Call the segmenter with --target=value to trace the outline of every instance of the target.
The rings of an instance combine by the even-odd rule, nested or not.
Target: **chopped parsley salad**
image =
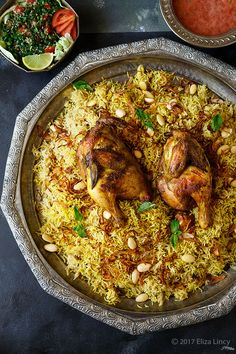
[[[1,16],[0,29],[0,50],[10,59],[21,66],[34,70],[34,68],[27,65],[28,62],[36,61],[40,62],[41,58],[49,56],[49,60],[47,60],[48,66],[60,60],[65,54],[77,38],[77,20],[76,15],[73,10],[62,5],[59,0],[18,0],[15,5],[10,8]]]

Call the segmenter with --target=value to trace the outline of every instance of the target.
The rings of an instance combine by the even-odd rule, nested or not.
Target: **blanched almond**
[[[165,124],[165,120],[163,116],[159,114],[157,114],[156,118],[158,123],[160,126],[164,126]]]
[[[147,85],[145,81],[140,81],[139,84],[140,89],[146,91],[147,89]]]
[[[47,242],[52,243],[53,241],[52,237],[46,234],[42,234],[42,239]]]
[[[44,249],[49,252],[56,252],[58,248],[57,247],[55,244],[46,244],[45,246],[44,244]]]
[[[145,97],[144,99],[146,103],[150,103],[154,102],[154,98]]]
[[[144,91],[145,97],[148,98],[154,98],[153,94],[149,91]]]
[[[111,213],[105,210],[103,213],[103,217],[108,220],[109,219],[111,218]]]
[[[236,154],[236,145],[231,147],[231,152],[232,154]]]
[[[79,182],[73,186],[73,189],[76,190],[80,190],[85,188],[86,186],[84,182],[82,181]]]
[[[134,238],[130,237],[128,239],[128,247],[133,250],[137,247],[136,240],[135,242]]]
[[[136,302],[144,302],[148,300],[148,295],[144,293],[141,294],[136,297]]]
[[[232,133],[232,128],[225,128],[227,127],[223,128],[221,132],[221,136],[224,138],[228,138]]]
[[[196,84],[192,84],[190,87],[190,92],[189,90],[190,94],[190,95],[194,95],[196,93],[197,89],[197,85]]]
[[[182,238],[185,239],[193,239],[194,237],[194,235],[190,233],[185,232],[183,233],[182,234]]]
[[[131,277],[133,284],[137,284],[140,274],[137,269],[136,269],[132,272]]]
[[[144,272],[149,271],[150,267],[151,269],[151,264],[147,263],[142,263],[137,266],[137,270],[140,272]]]
[[[126,112],[122,109],[118,108],[120,109],[116,109],[115,114],[117,118],[121,118],[125,116],[126,114]]]
[[[96,105],[96,100],[95,99],[91,99],[91,100],[87,102],[87,106],[90,107],[94,107],[92,106]]]
[[[154,134],[154,130],[150,128],[147,129],[147,133],[151,138]]]
[[[189,263],[191,263],[195,261],[195,257],[189,254],[183,254],[185,255],[181,256],[181,258],[184,262]]]

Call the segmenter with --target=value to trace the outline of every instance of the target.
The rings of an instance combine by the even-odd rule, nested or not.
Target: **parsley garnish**
[[[175,219],[173,220],[172,220],[170,225],[171,233],[170,241],[174,249],[176,249],[177,244],[179,237],[181,233],[180,229],[179,228],[179,221]]]
[[[215,115],[212,119],[211,123],[211,127],[214,132],[219,130],[221,128],[223,121],[222,117],[219,113]]]
[[[144,112],[142,109],[138,108],[136,110],[136,114],[138,118],[143,124],[145,126],[150,129],[154,130],[154,127],[149,114]]]
[[[151,202],[143,202],[139,207],[137,211],[140,213],[145,212],[143,211],[149,210],[156,207],[156,204]]]
[[[93,88],[84,80],[78,80],[73,82],[73,86],[75,89],[82,90],[93,91]]]

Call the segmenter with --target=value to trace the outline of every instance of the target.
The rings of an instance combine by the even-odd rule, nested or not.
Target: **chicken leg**
[[[151,199],[150,188],[140,167],[136,159],[132,154],[126,145],[118,135],[115,127],[112,123],[118,123],[110,117],[107,121],[103,119],[97,122],[96,126],[90,130],[80,144],[77,151],[78,161],[79,168],[83,179],[86,183],[88,192],[93,200],[104,209],[110,212],[119,226],[123,225],[125,221],[124,216],[119,207],[117,199],[137,199],[144,201]]]
[[[201,227],[206,228],[210,223],[210,201],[212,189],[212,178],[209,163],[205,155],[204,151],[195,139],[188,132],[174,131],[172,137],[168,139],[164,147],[163,155],[161,161],[162,176],[158,182],[158,188],[162,197],[167,204],[177,210],[189,210],[196,203],[198,207],[198,220]]]

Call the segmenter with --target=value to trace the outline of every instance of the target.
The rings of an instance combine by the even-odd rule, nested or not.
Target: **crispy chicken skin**
[[[119,199],[138,199],[142,201],[150,200],[151,196],[150,189],[143,173],[136,159],[117,133],[116,125],[126,126],[126,123],[115,118],[110,117],[100,118],[95,127],[90,130],[80,144],[77,151],[78,161],[79,168],[83,179],[87,185],[88,192],[93,200],[104,209],[110,212],[119,226],[123,225],[125,221],[124,216],[119,207],[117,201]]]
[[[212,179],[210,165],[205,155],[204,151],[196,140],[192,137],[190,133],[178,131],[174,131],[173,136],[168,139],[164,147],[161,163],[161,172],[162,176],[158,182],[158,188],[161,195],[165,202],[174,209],[181,210],[190,210],[194,205],[194,201],[198,207],[198,219],[199,223],[202,228],[207,228],[210,223],[210,203],[212,188]]]

